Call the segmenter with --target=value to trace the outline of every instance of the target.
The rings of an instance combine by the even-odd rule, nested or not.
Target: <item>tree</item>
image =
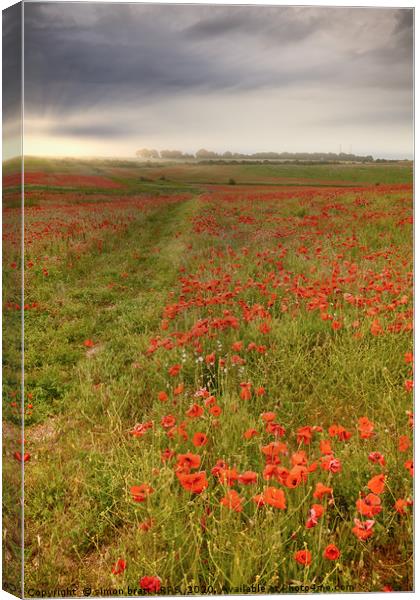
[[[219,158],[220,157],[216,152],[210,151],[207,150],[202,148],[196,152],[196,158],[203,159]]]
[[[150,149],[145,148],[141,149],[136,152],[136,156],[140,158],[151,159],[155,159],[159,158],[159,154],[157,150],[153,149]]]
[[[182,159],[184,156],[182,152],[183,151],[175,150],[162,150],[160,153],[161,158],[168,159]]]

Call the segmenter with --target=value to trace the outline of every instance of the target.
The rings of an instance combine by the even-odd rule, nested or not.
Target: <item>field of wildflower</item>
[[[20,556],[19,469],[24,464],[25,594],[59,588],[90,589],[93,595],[112,595],[115,589],[162,594],[244,592],[412,590],[413,360],[412,170],[410,165],[169,166],[118,162],[28,160],[25,194],[24,306],[19,293],[20,265],[19,182],[10,164],[5,170],[3,212],[3,430],[3,477],[9,489],[4,497],[4,574],[11,583],[18,581]],[[18,336],[22,309],[25,323],[25,395],[21,399],[19,383],[20,358]],[[19,421],[23,402],[25,448],[22,454]]]

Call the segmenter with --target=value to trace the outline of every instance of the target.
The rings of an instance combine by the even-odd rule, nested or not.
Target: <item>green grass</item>
[[[141,173],[142,176],[156,180],[163,176],[170,180],[195,184],[228,184],[232,177],[237,184],[272,185],[336,185],[341,186],[411,183],[413,175],[411,164],[373,165],[312,165],[280,164],[276,165],[252,164],[225,165],[221,164],[194,164],[162,165],[158,163],[152,166],[145,166],[120,169],[127,174],[127,178],[133,176],[135,172]]]
[[[203,164],[192,162],[187,163],[127,161],[112,159],[65,159],[25,157],[25,172],[36,172],[106,176],[131,186],[138,185],[146,191],[164,190],[178,185],[182,187],[189,184],[227,184],[232,177],[239,184],[271,184],[278,185],[290,183],[300,185],[307,184],[342,185],[364,185],[413,183],[413,166],[411,162],[406,162],[383,164],[316,164],[312,165],[283,163],[275,164]],[[5,175],[15,172],[19,163],[14,159],[3,164],[3,171]],[[141,181],[141,177],[150,180],[148,189],[147,181]],[[161,179],[162,175],[167,181]]]

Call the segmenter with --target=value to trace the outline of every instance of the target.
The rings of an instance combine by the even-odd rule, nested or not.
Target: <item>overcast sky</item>
[[[218,151],[339,151],[388,157],[412,157],[413,14],[410,9],[304,7],[218,6],[69,3],[28,3],[25,7],[25,154],[133,156],[140,147],[194,151],[202,147]]]

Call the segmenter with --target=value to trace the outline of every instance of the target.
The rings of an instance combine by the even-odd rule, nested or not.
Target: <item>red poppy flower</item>
[[[223,469],[227,469],[228,468],[226,463],[222,460],[218,460],[215,466],[213,467],[211,471],[212,475],[217,476]]]
[[[328,487],[323,484],[319,482],[316,485],[315,491],[313,495],[313,497],[318,499],[321,500],[324,496],[325,495],[332,495],[333,491],[332,487]]]
[[[243,505],[244,499],[240,497],[237,491],[233,490],[229,490],[225,496],[221,499],[220,504],[236,512],[241,512],[243,509]]]
[[[404,355],[404,359],[406,364],[409,364],[413,362],[413,353],[411,352],[406,352]]]
[[[161,587],[161,580],[159,577],[153,576],[145,576],[140,579],[139,584],[140,588],[143,590],[150,592],[155,593],[159,591]]]
[[[267,464],[263,471],[263,478],[266,480],[275,479],[280,483],[284,484],[289,474],[289,470],[284,467],[277,465],[271,464]]]
[[[183,488],[192,493],[198,494],[205,490],[208,486],[208,482],[204,471],[189,474],[183,473],[177,473],[178,480]]]
[[[205,358],[206,364],[213,365],[215,364],[215,352],[212,353],[207,355],[206,356]]]
[[[197,404],[193,404],[188,410],[185,414],[190,418],[198,418],[202,416],[204,412],[204,408],[201,406]]]
[[[276,423],[272,421],[268,422],[267,422],[265,430],[266,430],[266,432],[271,434],[275,436],[276,437],[282,437],[285,435],[286,431],[283,426],[278,423]]]
[[[295,553],[294,557],[296,561],[297,562],[305,566],[309,566],[311,563],[312,559],[311,552],[307,550],[300,550]]]
[[[297,432],[297,442],[300,443],[308,444],[311,442],[313,433],[312,432],[312,428],[309,426],[305,426],[300,428],[299,428]]]
[[[381,453],[377,452],[370,452],[368,456],[369,461],[376,464],[380,464],[381,466],[385,466],[385,461],[384,457]]]
[[[330,437],[337,437],[341,441],[345,441],[349,440],[352,436],[352,433],[346,430],[343,426],[335,424],[334,424],[330,426],[328,430]]]
[[[341,472],[342,468],[342,466],[340,460],[331,455],[326,455],[328,456],[323,457],[321,461],[321,466],[323,469],[332,473],[336,473]]]
[[[258,431],[255,429],[251,428],[244,432],[243,437],[246,439],[250,439],[255,436],[258,435]]]
[[[352,529],[352,531],[356,537],[363,541],[365,541],[373,535],[373,527],[376,521],[372,520],[365,521],[363,522],[356,518],[354,520],[355,525]]]
[[[295,488],[307,480],[308,472],[307,468],[302,465],[295,465],[289,472],[284,482],[285,486],[291,489]]]
[[[381,325],[378,319],[374,319],[371,325],[370,330],[372,334],[372,335],[376,336],[384,332]]]
[[[162,416],[161,423],[164,428],[169,428],[174,426],[176,422],[176,420],[174,416],[172,415],[167,415],[163,417]]]
[[[271,330],[271,328],[268,322],[264,322],[260,325],[259,330],[260,332],[264,334],[268,334]]]
[[[312,528],[317,525],[319,518],[323,515],[324,511],[324,507],[322,505],[318,504],[313,504],[309,512],[309,517],[306,522],[306,528]]]
[[[207,409],[215,405],[216,403],[216,398],[213,396],[209,396],[205,401],[204,403]]]
[[[257,481],[258,476],[256,472],[252,471],[245,471],[244,473],[240,474],[238,478],[238,482],[242,484],[249,485],[256,483]]]
[[[186,431],[185,430],[185,426],[186,426],[185,422],[181,422],[179,426],[170,428],[167,432],[168,437],[171,439],[175,437],[176,435],[180,437],[185,441],[189,440],[188,439],[188,435]]]
[[[241,388],[240,397],[243,400],[250,400],[252,396],[251,395],[251,383],[240,383]]]
[[[412,477],[413,477],[414,473],[414,465],[413,460],[407,460],[404,464],[404,466],[409,472]]]
[[[182,365],[178,364],[176,364],[174,365],[168,369],[168,372],[170,376],[174,377],[179,374],[180,371],[182,367]]]
[[[367,485],[370,490],[375,494],[380,494],[384,491],[385,483],[385,479],[386,479],[384,474],[379,474],[379,475],[372,477],[369,481]]]
[[[340,551],[334,544],[330,544],[325,548],[323,556],[327,559],[333,561],[333,560],[337,560],[340,556]]]
[[[168,399],[168,395],[165,391],[161,391],[158,393],[158,397],[159,401],[164,402],[166,402]]]
[[[319,445],[321,453],[325,455],[328,455],[334,453],[332,452],[331,441],[329,440],[320,440]]]
[[[177,458],[177,464],[179,468],[195,469],[200,466],[201,458],[199,455],[193,454],[189,452],[185,454],[179,454]]]
[[[134,437],[140,438],[143,437],[148,430],[153,427],[153,423],[154,422],[150,421],[146,423],[137,423],[129,433]]]
[[[267,423],[268,422],[274,421],[276,417],[276,415],[275,413],[270,411],[271,412],[266,412],[261,414],[261,417],[263,421]]]
[[[286,444],[278,441],[274,441],[265,446],[261,448],[262,453],[267,457],[271,459],[276,456],[277,456],[281,453],[283,454],[287,453],[287,448]]]
[[[123,559],[118,559],[113,568],[112,569],[112,574],[117,575],[122,574],[126,568],[126,561]]]
[[[131,496],[133,501],[141,503],[146,501],[147,497],[154,492],[153,488],[147,484],[142,484],[140,485],[132,486],[130,489]]]
[[[139,529],[144,532],[146,532],[150,530],[153,526],[155,522],[154,519],[150,518],[144,521],[139,524]]]
[[[293,466],[306,466],[308,461],[306,452],[303,449],[292,454],[291,458],[291,462]]]
[[[208,438],[204,433],[198,432],[193,435],[192,442],[195,447],[201,447],[206,445],[208,441]]]
[[[364,517],[372,518],[376,515],[380,513],[382,509],[381,505],[381,501],[380,497],[375,494],[371,493],[363,498],[359,498],[356,502],[356,508]]]
[[[394,505],[394,508],[398,514],[404,515],[407,514],[407,510],[408,502],[404,499],[399,498],[401,499],[397,499]]]
[[[184,390],[184,383],[180,383],[179,385],[174,388],[174,394],[177,395],[181,394]]]
[[[246,361],[241,357],[238,355],[232,355],[231,360],[232,364],[235,365],[241,365],[245,364]]]
[[[404,384],[405,389],[407,392],[411,392],[413,390],[414,384],[413,380],[406,380]]]
[[[264,492],[253,497],[252,500],[260,506],[267,504],[274,507],[282,510],[286,510],[286,499],[283,490],[273,487],[265,488]]]
[[[401,435],[399,439],[399,443],[398,448],[400,452],[404,452],[408,450],[410,448],[411,444],[409,439],[407,435]]]
[[[239,475],[236,469],[223,468],[222,467],[217,474],[220,483],[230,486],[234,485],[234,484],[238,479]]]
[[[221,407],[217,405],[212,405],[209,411],[212,415],[217,417],[221,415],[222,411]]]
[[[24,453],[22,457],[22,454],[18,451],[16,451],[13,456],[14,456],[15,459],[20,462],[24,462],[24,463],[30,460],[31,456],[30,453]]]
[[[360,437],[363,439],[367,439],[371,438],[374,434],[374,424],[366,417],[361,417],[358,421],[358,426]]]

